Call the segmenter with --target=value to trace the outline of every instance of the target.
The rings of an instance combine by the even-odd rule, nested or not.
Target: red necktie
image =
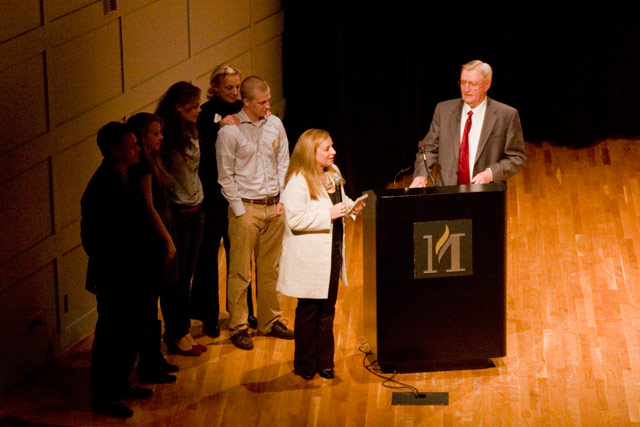
[[[468,118],[466,122],[460,146],[459,160],[458,171],[458,177],[457,184],[460,185],[470,184],[469,157],[469,145],[468,140],[470,129],[472,125],[472,117],[473,111],[468,111]]]

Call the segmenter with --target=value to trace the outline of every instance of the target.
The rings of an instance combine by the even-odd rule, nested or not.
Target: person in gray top
[[[156,114],[163,118],[165,138],[162,148],[164,161],[171,176],[169,187],[169,194],[172,216],[175,224],[178,267],[178,279],[173,298],[167,298],[169,302],[165,316],[165,328],[164,339],[171,353],[187,356],[198,356],[208,349],[204,345],[197,343],[190,333],[190,322],[189,305],[192,279],[204,229],[204,214],[201,207],[204,195],[198,172],[201,157],[196,124],[200,111],[200,89],[188,82],[182,81],[174,84],[170,87],[159,102]]]

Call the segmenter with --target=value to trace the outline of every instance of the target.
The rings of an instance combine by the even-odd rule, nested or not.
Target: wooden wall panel
[[[41,53],[6,69],[0,72],[0,109],[3,117],[0,123],[0,153],[3,153],[23,143],[46,133],[48,129],[48,122],[46,88],[44,73],[44,57]]]
[[[251,9],[252,19],[254,23],[262,20],[270,16],[278,13],[281,9],[281,0],[251,0]]]
[[[273,105],[283,98],[282,75],[282,38],[278,36],[265,42],[252,50],[252,60],[254,72],[266,80],[270,84]]]
[[[250,26],[250,19],[249,0],[194,0],[190,2],[190,24],[192,32],[192,52],[196,54],[237,33]]]
[[[93,331],[97,317],[95,296],[85,290],[85,283],[88,257],[81,246],[77,246],[61,257],[59,264],[58,306],[60,307],[60,330],[63,338],[62,347],[74,344]]]
[[[99,3],[101,4],[103,0],[66,0],[62,1],[50,0],[44,0],[46,9],[48,15],[50,20],[54,20],[71,13],[78,11],[87,6],[91,4]]]
[[[50,169],[49,162],[45,161],[3,183],[0,187],[0,243],[0,260],[6,260],[11,258],[30,247],[52,235],[52,223],[50,179]]]
[[[53,124],[57,126],[88,111],[93,108],[122,93],[122,70],[120,36],[120,26],[118,21],[113,21],[108,24],[78,38],[51,49],[48,64],[51,86],[50,90],[51,102],[51,119]]]
[[[187,12],[186,1],[163,0],[151,3],[123,17],[123,36],[125,83],[126,87],[133,87],[140,83],[180,62],[188,59],[189,33],[187,23]]]
[[[52,163],[54,190],[55,222],[57,230],[64,228],[79,220],[81,215],[79,202],[89,180],[102,161],[102,157],[96,143],[94,135],[54,156]]]
[[[41,9],[40,0],[4,0],[0,2],[0,43],[36,28],[41,25]]]
[[[3,307],[0,311],[0,355],[0,376],[4,376],[4,381],[0,380],[7,388],[16,384],[35,367],[40,367],[53,357],[57,331],[56,314],[55,295],[55,284],[56,280],[54,263],[50,263],[2,295]]]

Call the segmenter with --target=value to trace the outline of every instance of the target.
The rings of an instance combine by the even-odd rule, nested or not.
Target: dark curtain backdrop
[[[599,2],[594,8],[582,3],[578,9],[539,1],[529,7],[517,6],[500,7],[482,4],[471,7],[434,7],[420,2],[399,0],[386,2],[383,9],[377,2],[284,0],[285,28],[283,38],[284,94],[287,100],[285,123],[292,147],[299,136],[308,127],[324,128],[331,133],[338,153],[337,161],[348,180],[347,190],[354,196],[365,189],[382,187],[393,180],[397,172],[413,164],[418,142],[427,132],[436,102],[459,97],[457,83],[461,64],[478,58],[493,65],[494,77],[489,96],[519,109],[526,141],[544,141],[574,147],[589,145],[607,137],[640,137],[640,86],[640,2]]]

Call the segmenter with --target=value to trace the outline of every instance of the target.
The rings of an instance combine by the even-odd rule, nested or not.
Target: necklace
[[[325,188],[328,192],[334,188],[334,183],[333,181],[325,171],[324,175],[323,184]]]

